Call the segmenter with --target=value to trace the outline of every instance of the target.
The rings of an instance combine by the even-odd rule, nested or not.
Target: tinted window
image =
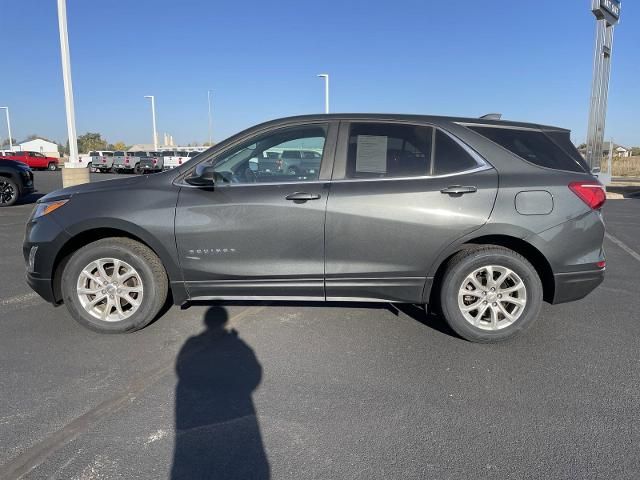
[[[352,124],[350,131],[347,164],[347,178],[378,178],[424,176],[429,174],[433,131],[432,127],[423,127],[406,125],[364,123],[360,124]]]
[[[103,152],[103,156],[107,157],[111,157],[115,155],[114,154],[113,152]]]
[[[285,159],[298,159],[302,156],[300,151],[285,151],[283,152],[282,153],[282,158]]]
[[[576,148],[567,149],[568,135],[566,139],[562,139],[560,135],[554,133],[555,141],[547,134],[541,131],[487,127],[475,127],[470,128],[522,158],[539,166],[561,170],[584,172],[589,170],[583,160],[576,157],[579,153],[570,153],[566,150],[573,150]],[[564,148],[558,144],[558,140],[562,141]]]
[[[461,145],[448,135],[442,131],[438,130],[436,134],[435,158],[433,175],[443,175],[470,170],[477,167],[478,163],[474,159]]]
[[[90,153],[89,151],[89,156],[99,156],[99,153],[95,151],[91,151]]]

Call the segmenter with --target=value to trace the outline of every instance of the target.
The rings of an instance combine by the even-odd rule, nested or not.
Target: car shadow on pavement
[[[228,318],[227,310],[221,306],[212,306],[206,312],[204,318],[206,329],[203,333],[189,338],[179,353],[176,366],[178,378],[175,401],[176,435],[171,479],[238,478],[269,479],[270,469],[264,448],[252,395],[262,379],[262,368],[250,346],[242,340],[234,329],[225,328]]]

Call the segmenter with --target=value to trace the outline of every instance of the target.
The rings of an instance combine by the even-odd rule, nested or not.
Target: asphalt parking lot
[[[502,345],[475,345],[455,337],[437,318],[427,317],[416,307],[354,304],[198,304],[182,310],[176,307],[143,331],[123,336],[105,336],[88,331],[76,324],[63,308],[55,308],[41,301],[25,284],[21,242],[35,195],[21,205],[0,210],[1,271],[0,290],[0,478],[106,479],[117,478],[220,478],[355,479],[422,478],[450,479],[637,478],[640,462],[640,255],[640,199],[610,201],[606,206],[608,268],[606,282],[584,301],[552,307],[545,305],[538,323],[525,335]],[[39,193],[45,193],[61,186],[60,172],[35,172]],[[116,176],[93,174],[95,180]]]

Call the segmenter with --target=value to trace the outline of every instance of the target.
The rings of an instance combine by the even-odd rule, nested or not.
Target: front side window
[[[327,124],[283,128],[264,135],[224,155],[213,160],[216,175],[221,183],[249,183],[313,181],[319,179],[320,167],[320,161],[324,148],[327,132]],[[318,154],[318,161],[310,163],[302,161],[301,151],[310,150]]]
[[[372,123],[355,123],[351,125],[347,158],[347,178],[384,178],[425,176],[430,174],[433,128],[420,126]]]

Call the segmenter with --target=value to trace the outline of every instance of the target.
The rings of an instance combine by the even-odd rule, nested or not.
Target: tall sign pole
[[[602,156],[609,85],[614,28],[620,20],[621,5],[620,0],[592,0],[591,8],[597,20],[592,83],[589,121],[587,135],[587,148],[586,159],[591,169],[600,167]]]
[[[87,183],[89,179],[88,169],[84,167],[79,163],[74,108],[72,81],[70,63],[70,56],[68,39],[66,5],[66,0],[57,0],[61,53],[61,58],[64,88],[69,147],[69,160],[64,167],[62,177],[64,187],[70,186],[81,183]]]

